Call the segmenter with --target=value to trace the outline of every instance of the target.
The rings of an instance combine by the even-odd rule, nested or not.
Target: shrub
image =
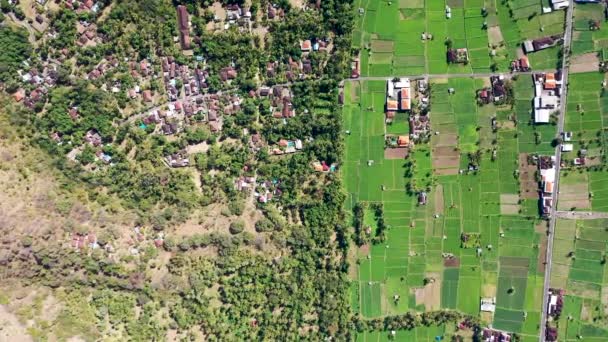
[[[244,222],[240,220],[230,223],[229,230],[231,234],[236,234],[234,235],[241,233],[244,229]]]

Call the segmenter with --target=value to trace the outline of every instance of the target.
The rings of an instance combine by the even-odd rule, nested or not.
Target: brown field
[[[496,296],[497,286],[494,284],[484,284],[482,287],[482,297],[494,297]]]
[[[433,148],[432,153],[432,165],[435,172],[440,175],[450,175],[457,174],[459,169],[460,161],[460,154],[451,146],[438,146]]]
[[[519,199],[519,196],[515,194],[501,194],[500,197],[500,202],[501,214],[506,215],[511,215],[518,214],[520,209],[520,207],[518,203]]]
[[[593,53],[588,53],[572,57],[570,64],[570,69],[573,73],[592,72],[599,70],[599,60],[598,56],[596,52],[591,52]]]
[[[458,257],[453,257],[455,258],[448,259],[444,259],[444,267],[459,267],[460,265],[460,261]]]
[[[432,137],[432,146],[434,147],[438,147],[440,146],[445,147],[449,147],[453,149],[456,145],[457,147],[458,137],[456,133],[443,133],[439,135],[437,135]]]
[[[443,188],[441,184],[439,184],[435,189],[435,213],[442,215],[444,212],[444,203]]]
[[[519,169],[520,191],[520,197],[523,199],[531,199],[538,198],[538,184],[535,178],[535,174],[537,167],[532,164],[528,164],[527,158],[529,154],[523,153],[519,155],[518,161]]]
[[[386,148],[384,151],[384,158],[387,159],[405,159],[408,155],[409,149],[407,148]]]
[[[435,281],[421,288],[417,288],[414,290],[416,302],[416,306],[422,304],[425,306],[425,310],[428,311],[438,310],[440,308],[441,290],[441,285],[440,277],[438,273],[427,273],[425,277],[430,277],[435,279]]]
[[[359,102],[359,96],[358,96],[360,88],[360,83],[358,82],[353,82],[351,88],[351,100],[354,104],[355,103]]]
[[[565,184],[561,185],[559,191],[558,210],[569,210],[574,207],[577,209],[591,209],[591,204],[589,198],[589,191],[588,184],[586,181],[585,183],[569,184]]]
[[[495,27],[490,27],[486,30],[488,31],[488,35],[489,43],[493,45],[496,45],[503,41],[504,41],[501,30],[499,26],[493,26]]]
[[[543,273],[545,272],[546,265],[547,247],[548,239],[545,233],[544,235],[541,235],[540,247],[537,262],[537,268],[538,272]]]
[[[393,41],[379,40],[372,40],[371,43],[371,50],[374,52],[392,52],[394,49],[394,43]]]

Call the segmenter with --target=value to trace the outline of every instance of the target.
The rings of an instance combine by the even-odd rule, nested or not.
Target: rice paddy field
[[[605,26],[604,5],[591,3],[585,4],[577,3],[575,6],[573,31],[572,54],[577,55],[588,53],[596,53],[608,47],[608,26]],[[591,21],[594,21],[600,25],[596,29],[595,25],[591,25]]]
[[[475,78],[431,79],[431,128],[434,133],[430,142],[414,147],[407,159],[384,159],[384,133],[389,129],[384,122],[385,81],[366,81],[346,82],[343,129],[351,132],[345,137],[346,149],[342,174],[348,195],[347,208],[353,208],[357,204],[382,203],[384,210],[384,218],[387,225],[386,242],[359,247],[353,264],[352,301],[354,310],[368,318],[405,313],[410,310],[429,311],[444,308],[455,309],[479,317],[496,328],[519,333],[523,340],[538,340],[544,269],[545,223],[539,220],[537,199],[521,198],[517,174],[519,156],[526,153],[550,153],[556,127],[552,125],[537,127],[527,124],[531,121],[530,104],[533,96],[531,77],[523,76],[512,82],[512,87],[517,99],[513,106],[478,106],[475,101],[475,91],[487,84],[488,80]],[[406,193],[406,184],[413,180],[430,188],[427,205],[418,205],[417,198]],[[468,166],[468,154],[482,150],[478,172],[459,173]],[[496,313],[479,312],[481,297],[496,297]],[[360,341],[378,341],[389,338],[382,333],[367,333],[357,336]],[[433,334],[417,333],[404,340],[429,341]],[[464,248],[460,238],[464,233],[477,243]],[[495,133],[492,129],[491,120],[496,115],[499,127]],[[414,172],[405,172],[408,161],[415,165]],[[533,136],[538,129],[543,139],[535,142]],[[406,134],[406,130],[395,127],[395,134]],[[491,149],[496,149],[496,159],[492,160]],[[454,88],[454,94],[448,95],[448,88]],[[514,115],[520,124],[513,125]]]
[[[606,228],[608,224],[608,220],[603,219],[589,220],[561,220],[557,221],[554,240],[553,263],[551,278],[551,287],[565,289],[564,303],[559,322],[559,335],[563,341],[578,341],[580,336],[589,341],[608,341],[608,333],[606,315],[608,311],[608,269],[605,260],[607,250],[608,232]]]
[[[599,73],[579,73],[571,75],[564,129],[568,132],[572,132],[572,138],[570,142],[573,146],[573,152],[562,152],[562,159],[571,164],[574,159],[578,157],[581,150],[586,151],[586,167],[572,167],[562,168],[562,178],[558,206],[559,210],[575,210],[608,212],[608,174],[605,170],[605,152],[608,141],[608,96],[602,86],[606,75]]]
[[[422,342],[425,341],[432,342],[437,341],[437,338],[441,338],[441,340],[449,340],[455,336],[459,336],[465,339],[470,339],[471,336],[465,332],[457,331],[455,325],[445,325],[447,326],[431,327],[420,327],[410,330],[402,330],[396,331],[394,336],[390,336],[390,332],[369,332],[359,333],[356,338],[356,342],[367,342],[400,341],[418,341]]]
[[[399,0],[395,1],[381,0],[356,0],[354,8],[356,15],[356,24],[353,34],[353,47],[361,49],[361,76],[383,76],[487,72],[494,70],[507,71],[511,61],[522,55],[521,45],[524,40],[544,37],[563,33],[564,10],[541,15],[541,0],[517,0],[505,1],[483,0]],[[537,70],[555,68],[558,62],[558,48],[554,47],[531,54],[530,61],[533,68]],[[446,60],[446,41],[449,37],[453,48],[468,48],[468,64],[448,64]],[[451,18],[446,18],[446,6],[450,6]],[[423,32],[432,35],[432,39],[423,39]]]

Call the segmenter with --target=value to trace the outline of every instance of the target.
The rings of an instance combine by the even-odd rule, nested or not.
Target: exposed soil
[[[0,341],[21,341],[25,342],[34,340],[27,334],[26,327],[21,324],[16,316],[7,310],[6,306],[0,304]]]
[[[528,154],[524,153],[520,153],[518,160],[519,169],[520,191],[520,197],[523,199],[531,199],[538,198],[538,184],[535,179],[536,165],[530,164],[528,162]]]
[[[569,210],[573,207],[579,209],[587,209],[591,208],[591,203],[589,197],[589,191],[588,182],[572,184],[566,184],[560,185],[558,204],[558,210]]]
[[[438,215],[443,215],[444,211],[444,203],[443,188],[441,184],[439,184],[435,189],[435,213],[440,214]]]
[[[452,258],[448,258],[444,259],[444,267],[459,267],[460,265],[460,261],[458,257],[454,257]]]
[[[426,277],[434,278],[435,281],[428,284],[422,288],[415,289],[415,293],[416,305],[424,304],[426,311],[431,311],[436,310],[440,308],[441,290],[441,286],[440,275],[437,273],[427,273]]]
[[[384,158],[387,159],[404,159],[408,156],[409,150],[408,148],[386,148],[384,151]]]
[[[548,239],[545,233],[541,237],[541,238],[538,257],[537,262],[537,272],[544,274],[546,266],[545,262],[546,260]]]
[[[588,53],[572,57],[570,64],[570,71],[573,73],[594,72],[599,70],[599,59],[596,52],[591,52],[593,53]]]
[[[489,43],[493,45],[497,45],[501,42],[504,41],[501,30],[499,26],[493,26],[495,27],[490,27],[487,29],[488,35]]]

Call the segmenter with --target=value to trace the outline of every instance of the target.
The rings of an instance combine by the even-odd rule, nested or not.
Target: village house
[[[510,342],[511,340],[511,336],[507,333],[502,331],[496,330],[489,328],[484,328],[482,332],[482,338],[484,342]]]
[[[360,77],[360,61],[358,57],[355,57],[351,63],[351,78],[356,78]]]
[[[180,42],[182,49],[186,50],[190,49],[191,42],[190,33],[189,28],[190,30],[189,15],[186,6],[180,4],[177,8],[178,24],[179,36]]]
[[[561,71],[556,73],[537,74],[533,76],[535,83],[535,97],[533,101],[534,117],[534,122],[537,124],[550,123],[550,114],[558,109],[560,101],[558,96],[560,92],[561,84]]]
[[[337,164],[333,163],[329,165],[324,161],[318,162],[320,161],[316,161],[312,163],[313,170],[316,172],[326,172],[324,173],[330,172],[334,172],[336,169],[336,165]]]
[[[552,195],[554,190],[554,186],[556,175],[556,166],[555,168],[556,156],[539,156],[538,161],[541,185],[540,198],[542,210],[544,215],[546,216],[550,215],[551,210],[553,206],[553,202]]]
[[[250,176],[246,177],[241,176],[241,177],[236,178],[234,183],[236,191],[242,191],[249,190],[253,188],[254,188],[256,183],[255,178]]]
[[[480,303],[480,311],[485,312],[495,312],[496,308],[496,298],[492,297],[490,298],[481,298]]]
[[[567,8],[569,7],[570,1],[568,0],[551,0],[551,4],[553,8],[553,10],[558,10],[562,9]],[[596,1],[599,2],[599,0]]]
[[[399,79],[394,83],[392,79],[387,81],[386,101],[386,111],[411,111],[411,87],[410,80],[406,78],[401,78],[403,79]]]
[[[478,103],[483,104],[488,104],[492,102],[492,93],[491,88],[486,87],[477,91],[477,95]]]
[[[427,203],[428,197],[426,192],[422,191],[418,193],[418,205],[426,205]]]
[[[511,71],[514,72],[520,71],[521,72],[527,72],[531,70],[529,60],[527,56],[522,56],[522,57],[516,60],[511,63]]]
[[[189,166],[190,161],[188,156],[185,151],[181,151],[170,155],[165,158],[165,160],[169,166],[173,168],[184,167]]]
[[[545,37],[532,40],[525,40],[523,44],[523,48],[525,53],[527,54],[545,49],[555,46],[562,42],[563,38],[559,35]]]
[[[102,139],[100,135],[97,131],[93,130],[89,130],[86,134],[84,138],[84,140],[94,147],[100,146],[102,143]]]
[[[549,296],[547,308],[547,314],[554,317],[560,315],[563,307],[563,299],[564,291],[560,289],[549,289]]]
[[[295,153],[303,148],[303,144],[300,139],[292,140],[281,139],[278,143],[278,147],[270,147],[270,154],[277,155]]]
[[[226,67],[221,69],[220,72],[220,79],[225,82],[229,80],[232,80],[236,78],[237,76],[237,72],[234,68],[230,66],[231,67]]]
[[[310,52],[312,49],[312,45],[311,40],[305,40],[300,42],[300,47],[302,52]]]

